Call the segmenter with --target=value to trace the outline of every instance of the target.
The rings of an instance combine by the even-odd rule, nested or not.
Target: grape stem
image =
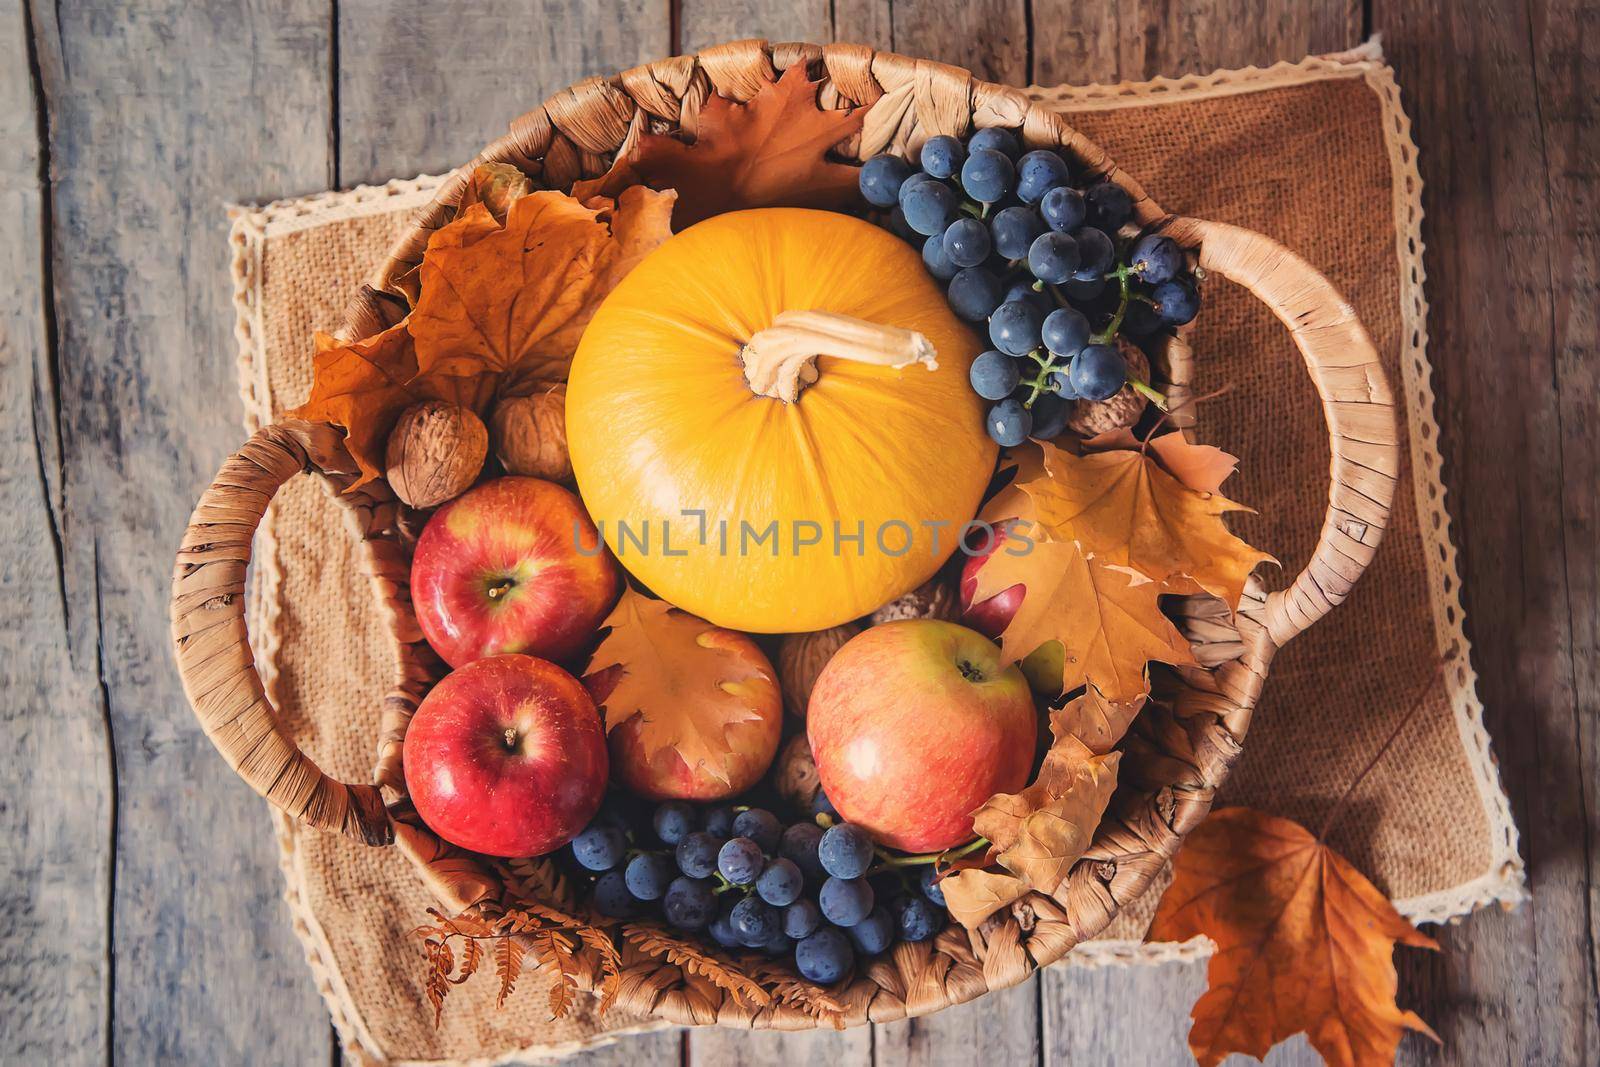
[[[991,843],[985,838],[980,836],[970,842],[957,848],[936,852],[911,855],[893,855],[882,849],[875,850],[881,863],[886,867],[897,868],[928,864],[938,864],[942,861],[949,862],[962,858]]]

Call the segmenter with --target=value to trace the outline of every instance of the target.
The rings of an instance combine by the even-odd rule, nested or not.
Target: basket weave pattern
[[[1138,223],[1159,228],[1195,252],[1201,268],[1244,285],[1270,306],[1294,337],[1321,396],[1332,442],[1330,505],[1315,553],[1287,590],[1268,594],[1253,580],[1236,616],[1192,599],[1178,620],[1204,666],[1181,671],[1184,688],[1168,709],[1151,705],[1129,733],[1118,792],[1087,853],[1055,895],[1033,894],[971,933],[952,926],[929,944],[906,943],[861,969],[849,987],[829,994],[839,1009],[828,1020],[847,1025],[923,1014],[1014,984],[1103,929],[1120,907],[1139,896],[1209,807],[1237,755],[1273,654],[1342,599],[1367,564],[1385,526],[1398,460],[1392,399],[1370,340],[1339,293],[1305,263],[1260,234],[1194,219],[1167,217],[1099,148],[1019,91],[977,81],[965,71],[860,47],[738,42],[574,85],[517,121],[477,159],[515,163],[544,187],[559,188],[603,172],[645,132],[695,131],[699,109],[711,93],[746,101],[783,69],[802,62],[823,78],[822,107],[866,107],[862,133],[840,150],[853,158],[913,149],[929,136],[995,125],[1020,128],[1025,143],[1060,145],[1083,169],[1118,181],[1133,194]],[[404,798],[401,750],[406,724],[441,667],[421,638],[408,600],[410,517],[382,481],[345,493],[356,474],[335,427],[285,423],[262,428],[222,469],[196,509],[175,567],[172,618],[180,671],[202,725],[230,763],[259,793],[297,819],[377,845],[396,844],[448,907],[501,907],[526,897],[541,881],[540,863],[495,863],[447,847],[422,826]],[[346,785],[325,775],[279,731],[250,654],[244,619],[244,581],[254,531],[277,488],[302,471],[321,473],[339,494],[354,532],[365,544],[377,598],[399,647],[399,674],[381,709],[375,782]],[[617,1002],[680,1023],[795,1028],[817,1026],[818,1014],[791,997],[757,1005],[676,966],[623,945],[625,971]],[[386,294],[420,259],[430,233],[451,218],[471,164],[451,176],[346,313],[343,335],[362,337],[398,321],[404,306]],[[1164,353],[1171,393],[1186,395],[1190,370],[1187,347],[1177,340]],[[598,961],[585,957],[586,979],[593,981]]]

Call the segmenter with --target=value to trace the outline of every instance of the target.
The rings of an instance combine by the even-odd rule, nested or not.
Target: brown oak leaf
[[[1147,701],[1147,694],[1141,693],[1127,700],[1115,701],[1108,699],[1094,685],[1089,685],[1084,693],[1051,712],[1050,719],[1053,732],[1057,738],[1074,737],[1092,752],[1102,754],[1112,751],[1124,735]]]
[[[1221,519],[1225,513],[1248,509],[1215,493],[1195,493],[1161,468],[1155,460],[1135,450],[1117,450],[1076,456],[1042,443],[1046,477],[1032,479],[1022,487],[1033,499],[1039,522],[1053,540],[1077,541],[1087,553],[1106,563],[1128,567],[1156,583],[1183,575],[1236,609],[1246,579],[1257,564],[1273,559],[1232,534]]]
[[[1392,1064],[1403,1030],[1412,1029],[1437,1038],[1419,1016],[1396,1006],[1395,942],[1437,950],[1437,942],[1417,931],[1351,864],[1296,822],[1242,807],[1213,812],[1186,840],[1173,865],[1173,881],[1162,897],[1148,939],[1179,942],[1203,934],[1217,945],[1208,967],[1208,988],[1193,1007],[1189,1046],[1201,1067],[1210,1067],[1236,1051],[1262,1059],[1274,1044],[1303,1031],[1323,1058],[1337,1067]]]
[[[1011,552],[1004,543],[978,568],[974,604],[1021,583],[1027,591],[1000,639],[1005,657],[1018,661],[1049,641],[1060,641],[1063,648],[1062,691],[1093,683],[1110,700],[1130,701],[1147,691],[1146,666],[1151,660],[1182,666],[1196,662],[1187,641],[1160,610],[1159,598],[1167,588],[1087,556],[1076,543],[1035,540],[1027,552]]]
[[[1097,755],[1075,737],[1059,737],[1046,756],[1036,781],[1017,794],[995,794],[974,815],[974,829],[993,844],[997,861],[1039,893],[1053,894],[1088,847],[1115,788],[1121,753]]]
[[[713,92],[700,111],[695,139],[691,144],[672,136],[645,134],[633,151],[602,178],[577,184],[572,193],[581,200],[597,192],[605,193],[630,180],[640,180],[656,189],[675,189],[680,197],[673,222],[679,230],[717,214],[748,208],[778,206],[841,208],[857,199],[858,168],[826,159],[827,151],[860,131],[863,109],[823,110],[816,105],[820,83],[810,80],[803,63],[796,63],[742,105]]]
[[[1012,874],[973,868],[960,870],[945,876],[939,883],[945,898],[947,909],[952,918],[968,929],[974,929],[995,913],[1021,899],[1030,891],[1027,882]]]
[[[640,721],[638,736],[648,758],[665,748],[673,748],[691,769],[701,764],[721,781],[727,781],[723,759],[733,748],[726,732],[731,725],[761,720],[757,706],[776,680],[726,643],[728,632],[662,601],[649,599],[629,587],[602,626],[611,628],[596,650],[586,682],[602,706],[607,733],[637,717]]]

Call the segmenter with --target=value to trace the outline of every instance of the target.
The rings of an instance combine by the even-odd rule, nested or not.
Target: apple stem
[[[504,742],[505,746],[508,751],[515,751],[517,747],[517,734],[515,728],[507,728],[504,733]]]

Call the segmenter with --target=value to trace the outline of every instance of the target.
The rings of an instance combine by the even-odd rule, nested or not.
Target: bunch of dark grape
[[[897,940],[922,941],[934,937],[943,927],[947,912],[930,863],[920,871],[885,861],[863,829],[822,815],[786,825],[767,809],[734,805],[702,807],[671,800],[651,809],[649,832],[634,832],[621,804],[609,803],[570,844],[571,859],[594,880],[592,890],[595,910],[611,918],[660,917],[677,930],[703,934],[725,949],[791,957],[800,975],[813,982],[829,985],[847,976],[856,960],[886,952]]]
[[[987,416],[987,431],[1000,445],[1015,446],[1030,436],[1049,440],[1065,431],[1073,400],[1108,400],[1130,382],[1126,362],[1116,346],[1117,335],[1144,336],[1191,321],[1199,310],[1198,294],[1183,251],[1169,237],[1129,232],[1133,206],[1129,193],[1110,181],[1085,181],[1054,149],[1023,151],[1013,131],[985,127],[965,142],[950,136],[933,136],[921,147],[919,169],[897,156],[881,153],[862,165],[858,182],[864,198],[876,207],[891,209],[890,227],[920,246],[928,272],[946,282],[949,305],[962,319],[986,323],[992,349],[976,358],[969,374],[973,390],[992,403]],[[1159,400],[1146,382],[1133,382],[1135,388]]]

